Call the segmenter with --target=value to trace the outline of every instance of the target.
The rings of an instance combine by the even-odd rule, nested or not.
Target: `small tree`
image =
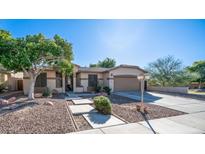
[[[116,62],[115,59],[107,58],[102,61],[98,61],[98,63],[96,64],[90,64],[90,67],[100,67],[107,68],[111,68],[116,66]]]
[[[199,87],[198,87],[200,90],[202,82],[205,82],[205,60],[200,60],[202,61],[197,61],[192,64],[193,65],[187,68],[189,71],[189,72],[194,73],[196,73],[198,75],[197,79],[199,82]]]
[[[185,77],[182,66],[182,62],[178,59],[176,59],[172,56],[168,56],[164,58],[160,58],[156,60],[156,61],[149,64],[146,70],[150,73],[151,76],[149,82],[150,84],[162,86],[174,86],[181,85],[179,84],[183,82],[182,81],[183,77]]]
[[[60,37],[61,36],[56,35],[51,39],[46,38],[43,34],[32,35],[28,35],[24,37],[20,38],[13,38],[9,32],[4,30],[0,30],[0,62],[6,69],[11,70],[17,72],[22,71],[30,77],[30,85],[28,99],[34,99],[34,88],[36,79],[38,75],[48,67],[59,67],[63,74],[68,74],[72,72],[72,66],[71,62],[73,58],[72,45],[68,42]]]

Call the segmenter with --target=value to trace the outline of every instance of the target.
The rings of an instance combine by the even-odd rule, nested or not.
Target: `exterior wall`
[[[5,84],[7,85],[9,90],[18,90],[17,87],[18,89],[17,82],[18,80],[22,80],[23,78],[23,73],[21,72],[17,72],[19,73],[3,73],[2,76],[3,76],[2,81],[0,81],[1,82],[7,83]]]
[[[49,71],[43,71],[47,73],[47,87],[52,91],[54,89],[55,89],[59,92],[64,92],[64,88],[63,87],[61,88],[56,88],[56,71],[52,70],[47,70]],[[30,81],[29,77],[25,74],[24,73],[23,86],[23,90],[25,95],[27,95],[29,91]]]
[[[109,77],[108,80],[109,78],[108,84],[109,82],[109,86],[111,89],[113,93],[114,90],[114,76],[121,75],[128,75],[137,76],[141,74],[143,74],[145,73],[140,70],[133,68],[118,68],[113,70],[112,69],[109,73]]]
[[[78,71],[79,67],[75,65],[74,64],[73,73],[73,91],[76,92],[77,91],[76,86],[76,74]]]
[[[109,73],[104,73],[103,76],[103,85],[105,86],[109,86]]]
[[[0,73],[0,83],[6,82],[8,79],[8,74]]]
[[[61,88],[56,88],[56,71],[46,71],[47,75],[47,87],[51,90],[55,89],[59,92],[63,92],[63,83]]]
[[[160,87],[148,86],[148,90],[154,91],[165,92],[178,93],[187,94],[188,92],[188,87]]]
[[[88,75],[92,74],[96,74],[98,79],[99,84],[103,84],[103,78],[104,80],[103,75],[103,73],[89,73],[85,72],[87,73],[82,72],[80,74],[79,72],[80,84],[82,86],[78,87],[76,85],[76,88],[74,88],[74,92],[80,92],[78,91],[83,92],[81,91],[86,92],[88,91]]]

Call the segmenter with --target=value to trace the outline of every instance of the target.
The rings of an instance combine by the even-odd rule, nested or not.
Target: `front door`
[[[94,91],[97,85],[97,75],[90,74],[89,76],[88,74],[88,91]]]

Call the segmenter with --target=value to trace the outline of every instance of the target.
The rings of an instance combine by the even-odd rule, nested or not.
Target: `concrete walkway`
[[[160,134],[204,134],[205,132],[205,119],[199,117],[202,115],[196,114],[198,115],[187,114],[183,115],[165,118],[150,120],[148,122],[144,121],[136,123],[123,124],[119,125],[101,128],[77,132],[77,134],[155,134],[153,133]]]
[[[128,124],[125,124],[114,126],[107,127],[95,129],[82,131],[78,132],[75,133],[80,134],[152,134],[153,132],[149,129],[144,126],[137,123],[132,123]]]
[[[74,105],[69,105],[69,108],[72,114],[75,115],[82,115],[87,122],[89,123],[92,128],[101,128],[105,127],[118,125],[120,124],[124,124],[125,122],[118,118],[113,115],[105,115],[98,112],[95,108],[88,104],[93,104],[93,101],[88,99],[81,99],[77,100],[75,99],[71,101],[73,101]],[[88,131],[91,132],[92,134],[92,131]]]
[[[162,94],[154,93],[146,93],[145,95],[145,99],[146,103],[151,103],[169,108],[185,112],[190,114],[188,114],[182,115],[164,118],[150,120],[148,121],[144,121],[136,123],[122,124],[121,123],[114,126],[102,127],[100,128],[96,127],[96,129],[89,130],[78,132],[76,133],[79,134],[151,134],[155,133],[164,134],[204,134],[205,132],[205,101],[181,97]],[[119,93],[119,92],[115,94],[122,96],[138,100],[140,100],[140,93],[134,92],[127,92]]]

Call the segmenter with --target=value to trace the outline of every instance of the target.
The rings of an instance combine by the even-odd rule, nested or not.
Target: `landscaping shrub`
[[[112,108],[110,100],[106,97],[104,96],[98,96],[94,98],[94,103],[95,107],[100,113],[107,114],[111,114],[111,113]]]
[[[96,92],[98,93],[103,91],[103,86],[101,85],[97,85],[95,89]]]
[[[111,92],[111,88],[108,87],[108,86],[104,86],[106,87],[103,87],[104,92],[106,92],[109,96]]]
[[[45,90],[44,90],[42,95],[45,97],[51,96],[51,92],[49,88],[47,86]]]
[[[4,83],[0,83],[0,94],[2,92],[6,89],[6,85]]]
[[[58,90],[54,89],[52,91],[52,96],[58,96],[59,94]]]

